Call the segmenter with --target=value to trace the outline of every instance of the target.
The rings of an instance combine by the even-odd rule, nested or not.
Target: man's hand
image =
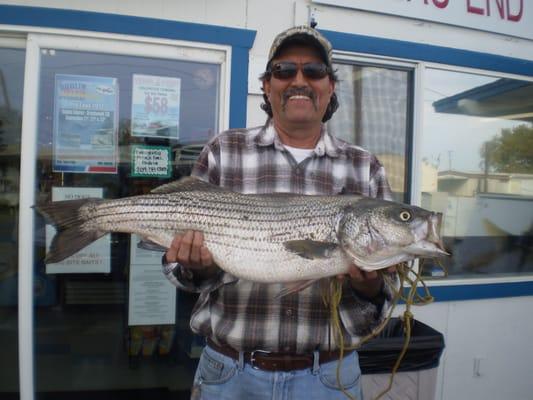
[[[182,235],[176,235],[165,255],[167,262],[177,262],[185,268],[194,271],[195,275],[203,277],[208,277],[218,271],[218,268],[214,262],[212,255],[204,244],[203,232],[189,230]]]
[[[370,299],[374,298],[381,293],[383,286],[383,279],[377,271],[364,271],[355,265],[351,265],[347,274],[339,275],[336,277],[341,280],[349,277],[351,285],[354,289],[364,297]],[[384,271],[387,273],[394,273],[397,267],[393,266],[388,268]]]

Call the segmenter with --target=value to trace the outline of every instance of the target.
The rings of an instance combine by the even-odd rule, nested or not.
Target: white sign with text
[[[161,264],[162,252],[146,250],[138,247],[140,237],[132,233],[131,238],[130,260],[128,315],[128,325],[155,325],[174,324],[176,319],[176,288],[167,280],[162,271]]]
[[[60,262],[46,265],[46,273],[50,274],[61,273],[110,273],[110,236],[106,235],[87,246],[68,258]],[[103,198],[103,188],[58,187],[52,187],[52,201],[73,200],[87,198]],[[46,246],[48,251],[56,230],[52,225],[46,225]]]
[[[314,3],[323,4],[370,11],[387,14],[448,24],[524,38],[533,39],[533,2],[525,0],[388,0],[313,0]]]

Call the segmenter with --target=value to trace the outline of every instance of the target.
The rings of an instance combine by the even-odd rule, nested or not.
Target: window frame
[[[329,31],[321,31],[332,43],[334,50],[334,61],[385,67],[404,68],[413,71],[413,109],[410,117],[412,121],[410,165],[407,178],[411,204],[421,205],[421,171],[422,155],[420,150],[423,136],[423,128],[424,118],[423,111],[425,75],[428,68],[455,72],[468,73],[497,78],[507,78],[533,82],[533,61],[430,45]],[[533,295],[533,273],[527,273],[518,276],[492,277],[445,278],[429,279],[425,282],[431,289],[436,301],[451,301]],[[414,268],[418,268],[417,261]],[[489,67],[479,68],[484,65]]]
[[[218,125],[222,129],[227,129],[229,125],[229,114],[226,108],[229,103],[230,80],[227,72],[230,67],[231,47],[219,45],[192,46],[186,43],[164,41],[154,41],[154,39],[105,37],[101,35],[87,36],[31,32],[27,36],[22,132],[21,150],[19,232],[19,324],[20,391],[21,399],[33,399],[35,391],[33,374],[35,358],[33,352],[34,329],[33,280],[34,250],[33,241],[24,240],[23,236],[30,232],[32,238],[35,232],[34,213],[36,173],[35,164],[37,157],[37,139],[42,50],[49,49],[108,54],[216,63],[220,66]]]
[[[342,51],[333,50],[333,63],[338,63],[350,65],[358,65],[366,67],[389,68],[396,70],[408,72],[408,79],[413,83],[408,89],[408,96],[412,97],[408,100],[407,109],[406,140],[406,145],[407,151],[405,155],[406,161],[405,192],[403,201],[408,201],[412,204],[416,204],[412,196],[413,190],[413,173],[414,137],[414,132],[417,126],[415,119],[417,116],[417,106],[416,102],[417,98],[413,95],[416,91],[417,77],[416,73],[419,68],[418,63],[412,61],[381,57],[375,57],[370,55],[358,54]]]

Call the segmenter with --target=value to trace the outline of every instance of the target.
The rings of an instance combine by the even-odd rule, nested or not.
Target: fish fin
[[[315,283],[315,282],[319,280],[320,279],[314,279],[310,280],[298,281],[284,284],[284,288],[275,296],[275,300],[288,295],[299,292],[305,289]]]
[[[167,248],[150,240],[146,238],[142,238],[137,244],[137,248],[146,250],[150,251],[165,252],[167,251]]]
[[[287,241],[283,243],[286,250],[296,254],[303,258],[310,259],[330,258],[332,253],[338,246],[337,243],[316,241],[308,239],[303,240],[297,240]]]
[[[91,203],[97,203],[103,201],[102,199],[87,198],[87,199],[72,200],[52,202],[47,204],[40,205],[33,207],[49,222],[55,227],[57,231],[53,239],[48,252],[45,258],[45,263],[57,263],[69,257],[106,234],[108,232],[102,232],[95,230],[88,231],[83,228],[85,220],[79,213],[79,209],[86,204]]]
[[[183,178],[176,181],[165,184],[157,187],[152,190],[151,193],[158,194],[166,194],[178,192],[201,191],[207,191],[205,190],[214,191],[229,191],[221,187],[202,180],[196,177],[188,176]]]

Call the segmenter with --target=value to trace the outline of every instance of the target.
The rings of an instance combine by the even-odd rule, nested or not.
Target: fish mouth
[[[433,257],[444,256],[449,256],[451,255],[445,248],[439,233],[441,229],[443,215],[440,213],[432,212],[429,217],[427,223],[427,228],[426,237],[406,247],[405,250],[410,253],[420,256],[429,256]]]
[[[428,256],[432,257],[447,256],[451,255],[444,247],[441,241],[436,242],[432,242],[427,240],[423,240],[405,247],[405,251],[411,254],[418,256]]]

